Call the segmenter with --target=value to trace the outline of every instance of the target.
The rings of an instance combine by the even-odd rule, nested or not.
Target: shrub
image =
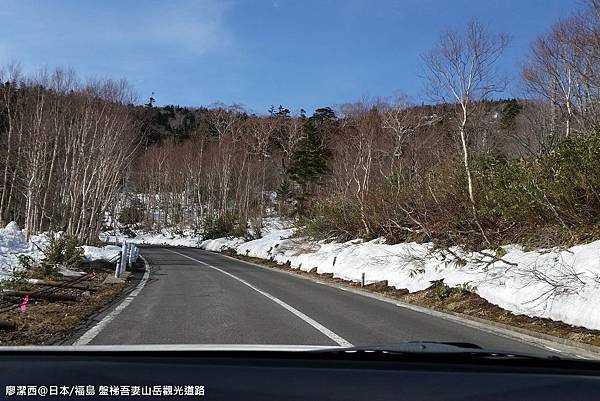
[[[457,292],[461,295],[465,295],[469,293],[476,293],[477,287],[470,283],[471,282],[467,282],[465,283],[459,284],[455,287],[452,289]]]
[[[454,295],[462,296],[471,293],[475,293],[477,288],[470,283],[469,282],[460,284],[454,287],[447,286],[442,280],[437,280],[431,282],[433,289],[433,296],[436,301],[442,301]]]
[[[252,240],[261,238],[263,235],[262,228],[262,220],[257,218],[254,218],[250,220],[249,230],[248,228],[247,233],[244,238],[249,241]]]
[[[27,255],[19,255],[18,258],[19,264],[22,270],[20,271],[27,271],[31,270],[34,266],[35,262],[33,258]],[[14,274],[18,271],[14,271],[13,274]]]
[[[436,281],[431,283],[435,286],[434,289],[434,296],[435,300],[440,301],[442,301],[446,299],[451,296],[453,292],[451,287],[447,286],[449,285],[444,284],[442,280],[441,280]]]
[[[206,218],[203,225],[202,235],[204,239],[212,239],[224,237],[246,237],[248,234],[248,228],[247,224],[239,222],[236,216],[232,214],[225,214],[220,216],[211,216]]]
[[[32,276],[37,277],[52,278],[57,276],[59,266],[63,266],[70,269],[77,270],[81,267],[83,254],[80,244],[76,237],[66,235],[53,241],[44,252],[44,259],[37,263],[33,258],[27,255],[19,255],[18,258],[20,269],[15,269],[10,275],[7,281],[11,288],[17,287],[22,288],[27,286],[26,279]]]
[[[476,157],[474,165],[477,179],[478,211],[484,226],[501,240],[535,241],[539,238],[549,238],[552,245],[596,238],[599,232],[598,227],[600,220],[600,182],[597,178],[600,174],[600,131],[589,135],[581,135],[567,139],[549,154],[535,158],[516,160],[505,160],[489,157]],[[513,226],[512,232],[507,231]],[[542,243],[537,245],[550,245]]]
[[[76,270],[81,267],[83,254],[79,241],[76,237],[66,235],[54,241],[44,252],[45,257],[39,265],[37,269],[44,277],[57,275],[59,266],[63,266],[70,269]]]
[[[316,201],[308,217],[301,222],[303,229],[299,231],[299,235],[305,235],[314,238],[321,238],[334,239],[340,241],[344,241],[363,236],[363,230],[358,206],[354,201],[343,196],[338,196]]]

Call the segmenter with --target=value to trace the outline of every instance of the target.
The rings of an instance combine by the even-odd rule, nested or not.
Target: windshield
[[[569,358],[596,358],[600,353],[600,313],[600,132],[598,128],[600,84],[600,7],[597,1],[460,2],[434,1],[278,1],[227,2],[205,1],[119,3],[9,2],[0,8],[0,254],[0,345],[210,346],[217,350],[237,345],[265,349],[315,349],[355,346],[354,351],[455,352],[466,349]]]

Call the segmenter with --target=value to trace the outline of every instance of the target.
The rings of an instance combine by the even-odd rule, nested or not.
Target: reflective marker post
[[[122,254],[120,270],[119,275],[120,276],[122,275],[126,268],[127,262],[127,257],[128,245],[124,240],[122,247]]]
[[[135,245],[131,244],[130,243],[127,255],[127,266],[130,270],[132,266],[134,247],[134,246]]]
[[[115,278],[119,278],[125,269],[127,254],[127,245],[125,241],[123,241],[121,250],[120,255],[120,257],[116,266],[115,274]]]
[[[133,244],[123,241],[120,253],[120,257],[116,264],[115,273],[115,278],[120,278],[127,268],[131,269],[132,265],[137,259],[139,255],[139,251],[137,247]]]
[[[119,253],[119,257],[117,260],[115,268],[115,272],[114,276],[115,278],[119,278],[120,272],[121,261],[123,256],[122,251]]]

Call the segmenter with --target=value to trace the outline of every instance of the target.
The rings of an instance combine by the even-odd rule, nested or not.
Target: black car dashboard
[[[223,400],[479,400],[600,400],[600,363],[591,361],[550,359],[489,355],[472,355],[468,353],[444,354],[416,354],[356,351],[259,351],[245,350],[211,351],[202,350],[100,351],[83,346],[83,350],[45,351],[27,349],[0,351],[0,380],[2,397],[11,398],[45,397],[54,399],[81,398],[114,398],[159,399],[170,398]]]

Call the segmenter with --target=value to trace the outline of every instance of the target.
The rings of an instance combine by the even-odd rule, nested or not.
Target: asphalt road
[[[149,278],[143,289],[123,311],[117,316],[92,340],[91,344],[252,344],[363,345],[384,344],[418,340],[468,342],[477,344],[485,348],[517,352],[549,352],[532,345],[469,327],[462,324],[401,307],[394,304],[322,284],[278,270],[262,268],[214,253],[193,248],[169,248],[147,247],[140,251],[152,267]]]

